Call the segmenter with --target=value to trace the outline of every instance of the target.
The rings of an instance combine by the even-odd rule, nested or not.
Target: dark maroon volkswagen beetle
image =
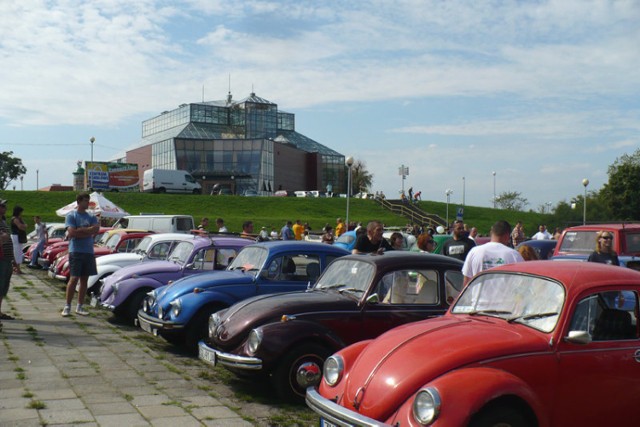
[[[398,325],[444,314],[462,288],[461,261],[438,255],[398,251],[376,256],[368,255],[352,255],[334,260],[311,290],[255,297],[245,300],[212,315],[209,322],[209,339],[199,343],[199,354],[201,359],[213,365],[221,365],[240,375],[270,376],[280,397],[287,400],[303,400],[306,388],[320,382],[323,361],[335,351],[360,340],[373,338]]]

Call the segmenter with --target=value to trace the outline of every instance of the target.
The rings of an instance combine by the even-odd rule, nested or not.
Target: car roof
[[[280,240],[278,241],[267,241],[254,244],[250,246],[264,247],[270,250],[288,251],[289,250],[307,250],[320,252],[349,253],[346,250],[336,246],[316,242],[304,241]]]
[[[592,262],[567,261],[561,262],[545,260],[543,261],[530,261],[504,265],[483,271],[480,275],[502,272],[510,272],[536,275],[561,282],[567,287],[578,293],[595,286],[600,286],[608,284],[636,284],[640,285],[640,272],[628,268]]]
[[[386,251],[382,255],[362,254],[357,254],[351,255],[341,258],[343,260],[358,260],[368,262],[374,264],[380,268],[385,268],[389,266],[396,266],[400,267],[405,264],[413,264],[421,262],[432,264],[446,265],[460,269],[464,262],[454,258],[442,255],[423,252],[397,251]]]
[[[609,230],[614,231],[627,230],[640,231],[640,223],[610,223],[608,224],[594,224],[575,226],[567,228],[565,231],[592,231]]]
[[[153,241],[153,242],[158,241],[181,240],[186,240],[193,239],[195,236],[184,233],[158,233],[156,234],[149,234],[147,237]]]

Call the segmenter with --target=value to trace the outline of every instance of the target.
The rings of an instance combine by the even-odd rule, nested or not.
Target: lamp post
[[[36,173],[36,191],[40,190],[39,189],[39,171],[37,168]]]
[[[496,171],[494,171],[492,172],[493,178],[493,208],[496,209]]]
[[[401,193],[404,194],[404,183],[407,175],[408,177],[409,173],[409,167],[407,166],[401,165],[399,169],[399,175],[401,176],[402,182],[402,186]]]
[[[20,181],[21,185],[20,186],[22,192],[23,190],[23,178],[24,178],[21,174],[20,179]]]
[[[447,227],[449,227],[449,207],[450,197],[453,193],[453,190],[449,189],[448,188],[445,192],[446,198],[447,198],[446,205],[446,219]]]
[[[346,226],[347,232],[349,229],[349,205],[351,189],[351,180],[352,168],[354,161],[353,157],[350,156],[345,159],[345,163],[348,168],[348,183],[347,190],[346,219]]]
[[[462,178],[463,187],[462,196],[462,205],[464,208],[465,204],[465,185],[466,183],[464,175]]]
[[[92,136],[90,139],[91,149],[91,168],[93,168],[93,150],[95,139],[96,138]],[[92,180],[92,175],[91,171],[88,167],[87,169],[87,173],[89,174],[90,186],[91,191],[93,189]]]
[[[589,184],[589,180],[585,178],[585,179],[582,180],[582,184],[584,187],[584,192],[583,211],[583,225],[587,224],[586,223],[586,213],[587,193],[587,188]]]
[[[552,203],[550,202],[548,202],[546,203],[547,207],[547,212],[549,215],[551,207]]]

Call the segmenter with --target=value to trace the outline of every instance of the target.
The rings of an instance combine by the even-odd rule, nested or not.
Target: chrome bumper
[[[332,423],[341,426],[383,427],[389,425],[351,411],[320,395],[314,387],[308,387],[306,394],[306,400],[307,406],[323,418]]]
[[[253,370],[251,371],[262,370],[262,363],[261,359],[236,355],[222,352],[216,349],[210,347],[203,341],[199,341],[198,345],[199,347],[199,358],[204,361],[214,366],[218,364],[237,369]]]
[[[160,319],[155,318],[140,310],[137,316],[140,327],[147,332],[157,335],[157,331],[160,330],[172,331],[184,329],[184,325],[171,322],[167,322]]]

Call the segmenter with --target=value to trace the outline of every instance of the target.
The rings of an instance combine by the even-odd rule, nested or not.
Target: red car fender
[[[319,386],[319,393],[326,398],[333,399],[337,398],[339,404],[344,391],[344,388],[349,371],[351,366],[372,340],[365,340],[363,341],[357,342],[341,350],[334,354],[338,354],[343,358],[344,364],[343,377],[334,387],[330,386],[322,379]]]
[[[496,369],[479,367],[456,370],[439,377],[427,384],[422,388],[431,387],[438,389],[441,399],[441,410],[437,420],[430,426],[434,427],[441,426],[467,426],[473,416],[494,400],[507,396],[515,396],[524,402],[536,416],[539,427],[549,427],[548,418],[548,413],[537,396],[526,383],[519,378],[505,371]],[[402,425],[413,426],[420,426],[413,417],[412,410],[414,399],[417,393],[410,397],[387,423],[392,424],[398,422]]]

